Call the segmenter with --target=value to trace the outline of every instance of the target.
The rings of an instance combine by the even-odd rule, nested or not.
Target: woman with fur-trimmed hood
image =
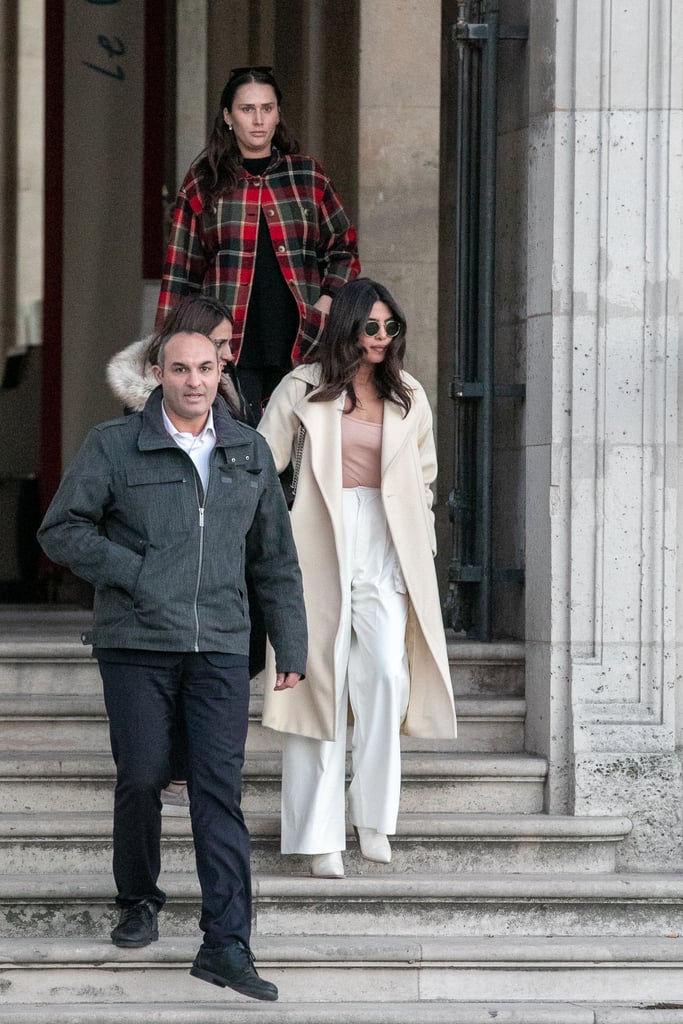
[[[164,334],[186,332],[203,334],[216,344],[222,367],[222,374],[219,392],[226,402],[232,415],[239,420],[246,421],[243,401],[234,374],[234,363],[230,345],[232,334],[232,314],[224,303],[212,297],[204,295],[193,295],[183,299],[174,307],[164,325]],[[123,404],[127,412],[137,412],[143,409],[152,391],[158,386],[152,370],[158,351],[160,334],[158,333],[133,342],[111,359],[106,370],[107,381],[112,392]]]

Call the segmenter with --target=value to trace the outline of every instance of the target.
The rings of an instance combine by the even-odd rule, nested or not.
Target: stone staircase
[[[452,644],[450,658],[461,732],[457,743],[405,741],[402,809],[391,866],[363,862],[351,837],[345,860],[348,877],[342,880],[311,879],[304,861],[279,855],[279,760],[277,736],[259,726],[261,695],[253,693],[243,804],[251,830],[254,879],[254,948],[262,974],[280,985],[280,1002],[266,1006],[192,979],[187,971],[200,939],[197,924],[199,894],[188,818],[164,817],[162,884],[170,897],[160,921],[161,940],[142,950],[120,950],[107,940],[115,915],[110,867],[113,770],[97,669],[78,639],[87,617],[82,611],[7,608],[0,615],[0,1022],[43,1024],[210,1024],[227,1021],[303,1024],[645,1024],[683,1023],[683,881],[678,875],[616,873],[616,849],[631,827],[624,817],[565,818],[542,813],[546,762],[524,752],[524,669],[522,645]]]

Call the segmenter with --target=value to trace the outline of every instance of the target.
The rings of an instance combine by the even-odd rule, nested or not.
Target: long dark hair
[[[200,333],[208,338],[212,331],[224,320],[234,323],[232,313],[226,305],[214,297],[202,294],[193,294],[184,297],[170,310],[159,330],[153,335],[147,353],[147,362],[151,365],[159,364],[160,358],[163,362],[163,348],[170,338],[179,333]],[[222,370],[219,392],[226,402],[233,417],[239,420],[247,420],[234,369],[234,364],[228,363]],[[231,384],[225,382],[226,376]]]
[[[241,154],[234,133],[228,129],[223,116],[224,109],[231,110],[237,90],[243,85],[250,83],[264,84],[273,88],[280,108],[282,93],[270,69],[250,67],[234,69],[221,94],[219,108],[207,145],[198,162],[198,169],[207,203],[214,204],[222,194],[233,190],[242,175]],[[290,132],[280,114],[280,121],[275,130],[273,145],[280,153],[291,154],[300,152],[298,142]]]
[[[343,286],[334,297],[320,343],[315,350],[315,357],[321,368],[321,384],[310,397],[310,401],[328,401],[339,397],[343,390],[347,392],[351,405],[350,412],[357,407],[357,401],[353,381],[364,354],[360,337],[375,302],[383,302],[389,307],[393,318],[401,324],[401,330],[387,347],[384,360],[374,366],[374,379],[380,398],[392,401],[404,409],[407,415],[412,403],[411,390],[401,376],[406,345],[406,321],[404,313],[391,294],[384,286],[368,278],[359,277]]]

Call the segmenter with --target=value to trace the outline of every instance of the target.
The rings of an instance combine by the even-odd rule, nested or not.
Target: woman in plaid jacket
[[[157,328],[181,296],[200,291],[220,299],[231,309],[234,320],[232,345],[239,381],[255,423],[271,392],[291,366],[306,360],[318,341],[334,293],[360,272],[355,231],[329,178],[314,159],[300,154],[280,115],[281,92],[269,68],[234,68],[221,96],[219,111],[207,147],[190,168],[178,193],[157,313]]]

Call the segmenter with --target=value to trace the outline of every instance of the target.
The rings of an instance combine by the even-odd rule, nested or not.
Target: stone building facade
[[[499,47],[495,372],[526,387],[526,401],[497,415],[494,463],[494,534],[504,556],[524,561],[526,584],[497,594],[493,630],[526,643],[526,748],[549,759],[546,810],[560,814],[624,814],[635,826],[620,852],[623,869],[683,867],[681,744],[683,695],[680,679],[682,502],[678,502],[681,419],[679,412],[683,10],[670,0],[526,0],[499,0],[501,20],[528,26],[528,41]],[[453,107],[451,25],[468,5],[449,0],[291,0],[179,0],[163,3],[14,0],[2,8],[2,47],[0,173],[7,213],[0,236],[0,351],[5,355],[42,340],[43,390],[22,404],[27,420],[37,423],[40,450],[14,459],[53,481],[91,424],[117,412],[101,371],[108,356],[148,327],[157,284],[144,259],[145,137],[152,130],[171,196],[191,158],[201,149],[229,66],[272,62],[284,88],[288,120],[332,176],[358,222],[363,272],[386,283],[405,306],[410,327],[408,368],[424,382],[437,415],[441,472],[438,497],[443,576],[450,542],[447,503],[453,457],[450,389],[452,240],[444,210],[449,191],[448,123]],[[163,40],[165,113],[162,131],[152,100],[159,85],[149,61],[151,24]],[[62,53],[63,75],[55,77],[55,54]],[[44,140],[47,159],[44,168],[35,140]],[[3,520],[14,513],[3,499]]]

